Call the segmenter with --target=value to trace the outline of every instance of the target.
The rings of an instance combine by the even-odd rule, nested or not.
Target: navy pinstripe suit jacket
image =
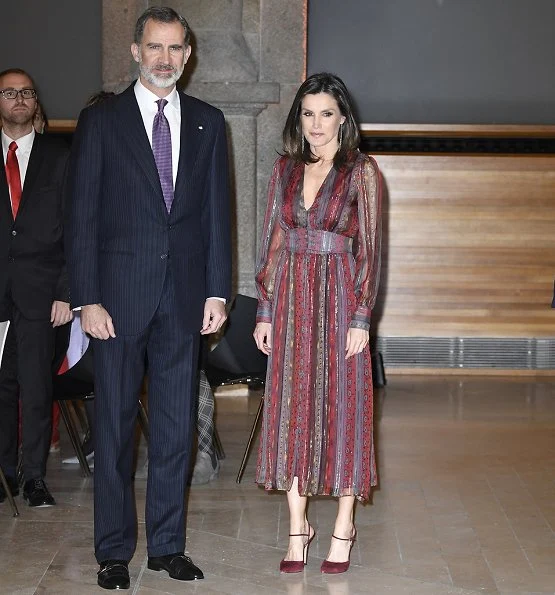
[[[214,296],[229,298],[231,281],[230,208],[225,124],[222,111],[180,92],[181,114],[181,136],[179,164],[171,213],[167,212],[153,154],[134,93],[133,84],[121,94],[84,110],[80,116],[71,150],[68,180],[68,205],[67,246],[71,302],[73,306],[101,303],[113,318],[116,334],[133,335],[145,329],[158,306],[168,265],[170,266],[179,308],[177,323],[188,333],[198,332],[202,325],[205,297]]]

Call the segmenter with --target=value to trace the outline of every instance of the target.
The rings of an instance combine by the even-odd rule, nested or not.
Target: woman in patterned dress
[[[276,160],[269,185],[268,202],[256,275],[259,304],[254,335],[258,348],[269,356],[263,421],[256,480],[267,489],[286,490],[290,514],[290,537],[288,550],[279,567],[282,572],[301,572],[314,531],[306,517],[307,496],[315,495],[338,496],[338,510],[329,553],[320,570],[329,574],[348,570],[350,550],[356,535],[353,516],[355,498],[366,502],[377,479],[375,466],[372,423],[373,401],[369,336],[370,315],[376,299],[380,264],[380,175],[375,161],[357,150],[360,138],[348,92],[342,80],[326,72],[310,76],[298,89],[283,132],[284,154]]]

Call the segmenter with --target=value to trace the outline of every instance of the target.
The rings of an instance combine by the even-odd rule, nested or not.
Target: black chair
[[[237,294],[231,305],[223,336],[219,341],[214,349],[206,355],[205,371],[211,385],[218,386],[237,384],[247,384],[252,388],[264,386],[267,361],[267,357],[258,350],[252,335],[256,323],[257,299],[240,294]]]
[[[240,294],[237,294],[231,305],[224,333],[214,349],[207,354],[204,368],[209,381],[212,387],[237,384],[246,384],[251,388],[260,388],[264,386],[267,366],[267,357],[258,350],[252,335],[256,323],[257,299]],[[264,401],[261,398],[254,424],[249,437],[237,477],[237,483],[240,483],[246,464]],[[219,438],[215,429],[215,437],[216,449]]]
[[[377,388],[383,388],[386,384],[386,379],[384,366],[383,362],[383,358],[381,352],[377,351],[372,352],[371,360],[372,370],[373,386]]]
[[[53,374],[53,399],[59,402],[60,412],[84,476],[88,477],[92,474],[86,457],[83,451],[80,433],[86,434],[89,430],[86,418],[83,415],[79,402],[94,399],[94,374],[92,345],[91,342],[82,357],[77,363],[62,374]],[[56,340],[56,355],[54,359],[54,369],[58,370],[65,355],[69,341],[70,324],[60,327]],[[142,403],[139,398],[137,418],[147,443],[149,434],[147,414]],[[79,421],[81,428],[80,432],[74,419]]]
[[[11,507],[14,518],[19,516],[19,512],[12,493],[7,481],[4,473],[0,465],[0,481],[6,494],[8,500]],[[10,321],[4,321],[0,323],[0,364],[1,366],[2,357],[6,339],[8,332]]]
[[[61,416],[64,422],[73,448],[75,452],[84,476],[90,476],[91,472],[88,462],[82,448],[82,443],[79,430],[75,422],[75,417],[80,423],[82,432],[85,433],[89,431],[86,418],[82,414],[78,401],[94,400],[94,385],[92,347],[90,343],[82,358],[72,367],[64,373],[53,375],[53,399],[59,403]]]

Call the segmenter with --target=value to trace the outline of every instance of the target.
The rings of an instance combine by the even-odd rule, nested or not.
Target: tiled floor
[[[131,594],[186,593],[252,595],[278,594],[406,594],[425,595],[490,593],[515,594],[555,593],[555,381],[523,379],[462,377],[390,377],[388,387],[376,395],[376,428],[381,482],[370,505],[357,507],[358,540],[353,548],[352,567],[345,576],[321,576],[318,565],[327,552],[336,503],[329,499],[313,499],[308,514],[317,531],[306,570],[302,575],[280,575],[276,568],[287,544],[287,507],[283,494],[267,494],[253,484],[256,453],[252,455],[242,483],[235,484],[236,472],[257,403],[257,397],[242,406],[219,402],[218,426],[227,456],[219,478],[207,486],[193,487],[189,498],[188,551],[207,576],[204,581],[181,583],[146,568],[144,529],[141,515],[138,550],[130,566]],[[92,550],[92,479],[82,479],[77,469],[62,469],[61,457],[72,454],[64,443],[62,454],[51,457],[48,481],[59,505],[51,509],[29,510],[18,497],[21,516],[12,520],[7,503],[0,505],[0,594],[80,594],[104,592],[96,587],[96,566]],[[136,478],[138,511],[144,507],[145,479]]]

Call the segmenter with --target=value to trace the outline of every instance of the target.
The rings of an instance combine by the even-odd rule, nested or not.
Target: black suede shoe
[[[179,580],[198,580],[204,578],[203,572],[196,566],[189,557],[179,553],[158,557],[148,557],[148,568],[155,571],[166,570],[171,578]]]
[[[19,486],[16,480],[10,476],[6,476],[6,480],[9,488],[11,492],[14,497],[19,494]],[[0,481],[0,503],[4,502],[7,496],[2,483]]]
[[[100,568],[97,574],[97,583],[101,588],[113,590],[116,589],[128,589],[130,585],[130,580],[127,561],[123,560],[110,559],[100,562]]]
[[[43,479],[34,479],[24,482],[23,497],[30,507],[43,507],[52,506],[56,504],[55,500],[50,493]]]

